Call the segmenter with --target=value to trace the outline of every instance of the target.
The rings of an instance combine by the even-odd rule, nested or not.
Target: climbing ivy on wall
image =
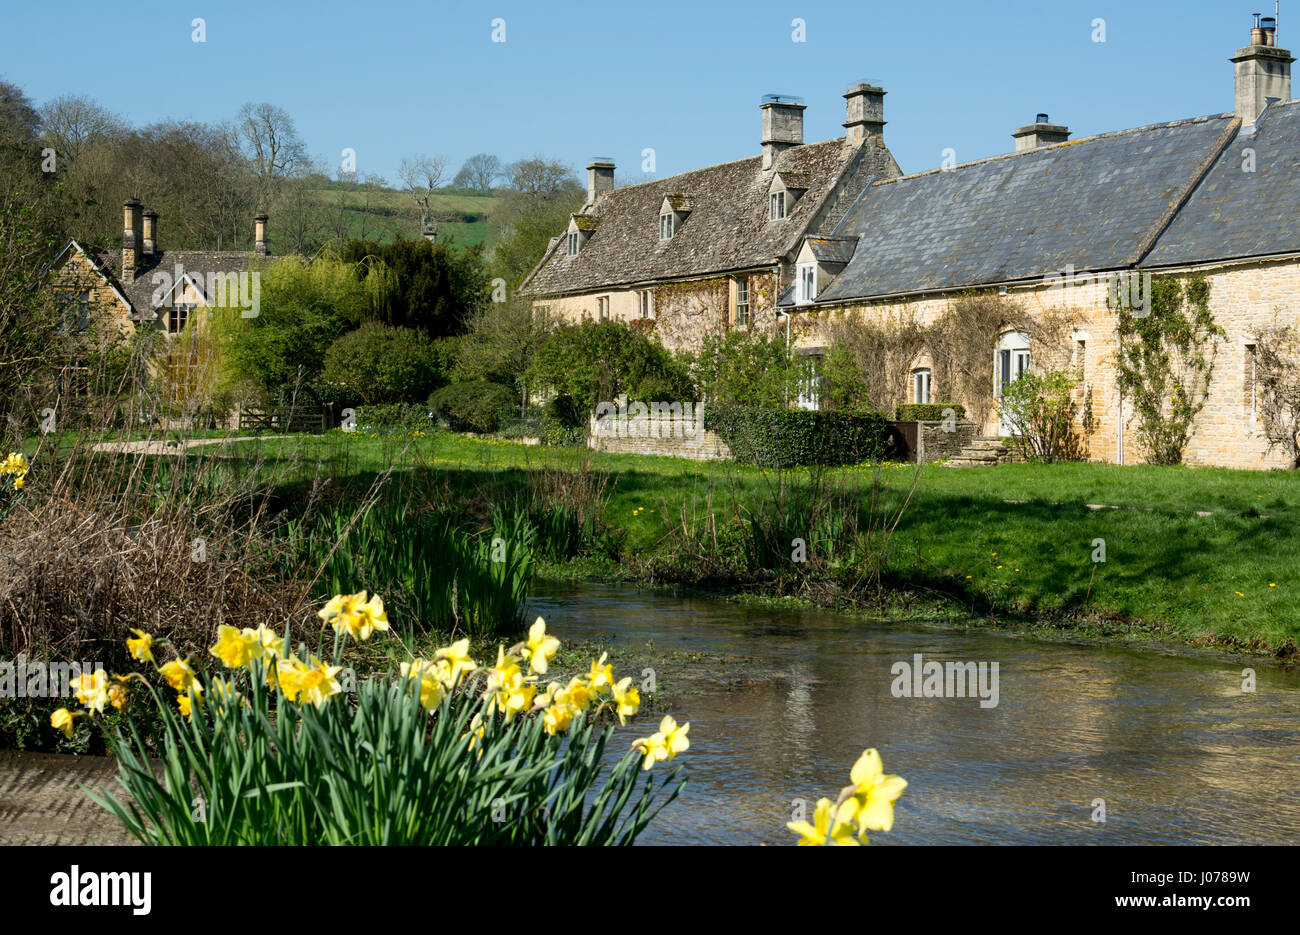
[[[1121,350],[1119,357],[1119,386],[1136,422],[1138,442],[1150,464],[1181,464],[1195,419],[1205,405],[1213,375],[1218,342],[1227,334],[1216,322],[1209,306],[1210,286],[1203,275],[1195,275],[1184,283],[1173,277],[1153,278],[1144,317],[1140,308],[1120,308],[1119,315]]]

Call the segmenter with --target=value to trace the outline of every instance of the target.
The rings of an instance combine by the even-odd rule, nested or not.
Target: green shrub
[[[1075,429],[1075,418],[1078,408],[1075,398],[1078,377],[1071,371],[1052,370],[1044,373],[1025,373],[1004,389],[1000,404],[1001,417],[1015,429],[1018,444],[1027,458],[1048,463],[1061,460],[1080,460],[1083,456],[1081,441]]]
[[[416,403],[396,403],[390,404],[369,405],[356,407],[354,415],[357,431],[365,433],[392,434],[400,434],[417,431],[430,432],[435,426],[434,422],[428,417],[430,407]]]
[[[951,403],[926,403],[900,404],[896,411],[896,421],[941,421],[945,419],[944,411],[948,409],[953,410],[955,419],[960,420],[965,417],[965,409],[961,404]]]
[[[839,465],[881,459],[890,436],[889,422],[882,412],[819,411],[737,406],[706,410],[705,427],[716,432],[729,447],[735,460],[771,468],[780,468],[804,465]]]
[[[366,403],[392,403],[425,398],[436,385],[439,375],[435,370],[435,353],[429,338],[414,329],[393,327],[376,322],[369,322],[333,341],[324,356],[323,380],[349,387]]]
[[[696,394],[685,362],[667,350],[657,338],[644,335],[620,321],[584,321],[577,324],[562,325],[553,331],[537,349],[528,367],[528,384],[541,391],[572,397],[583,412],[583,420],[601,401],[612,401],[622,394],[641,399],[692,400]]]
[[[515,395],[505,386],[480,380],[454,384],[438,390],[429,397],[428,405],[439,418],[446,420],[453,430],[492,433],[515,412]]]

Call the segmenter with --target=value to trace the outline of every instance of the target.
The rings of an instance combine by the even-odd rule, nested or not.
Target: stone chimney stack
[[[771,169],[778,155],[785,150],[803,144],[803,111],[807,108],[799,99],[783,95],[766,95],[760,105],[762,113],[762,169]]]
[[[432,243],[436,243],[438,234],[437,226],[431,223],[425,223],[422,229],[422,238]]]
[[[887,91],[863,81],[853,86],[843,94],[846,101],[846,120],[843,125],[846,129],[846,143],[855,144],[870,140],[877,146],[883,146],[883,128],[886,122],[883,118],[883,98]]]
[[[604,157],[593,157],[592,161],[587,165],[588,179],[586,205],[593,204],[599,196],[614,190],[614,175],[616,166],[612,159]]]
[[[1051,123],[1047,114],[1039,112],[1034,123],[1015,130],[1012,134],[1015,144],[1015,152],[1019,152],[1065,142],[1069,139],[1070,132],[1067,126]]]
[[[266,238],[266,228],[268,220],[268,215],[264,213],[260,213],[254,217],[255,225],[255,242],[254,246],[256,254],[264,257],[268,252]]]
[[[122,261],[122,279],[129,283],[134,279],[142,257],[141,214],[141,203],[133,197],[124,202],[124,219]]]
[[[143,215],[143,245],[142,252],[145,257],[151,257],[155,255],[156,249],[156,237],[158,214],[152,210],[146,210]]]
[[[1244,127],[1253,126],[1271,99],[1286,101],[1291,100],[1291,81],[1290,66],[1295,60],[1288,51],[1276,46],[1276,20],[1272,17],[1261,18],[1256,12],[1251,32],[1251,44],[1237,50],[1230,60],[1234,65],[1234,112]]]

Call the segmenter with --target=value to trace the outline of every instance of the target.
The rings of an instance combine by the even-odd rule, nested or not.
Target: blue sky
[[[804,97],[806,141],[842,135],[843,90],[863,78],[885,87],[886,141],[906,173],[937,167],[947,147],[963,162],[1011,150],[1010,132],[1044,111],[1078,136],[1232,109],[1232,50],[1247,43],[1251,11],[1272,15],[1272,4],[1198,0],[1175,2],[904,3],[755,0],[736,5],[695,2],[398,2],[394,0],[187,0],[183,2],[31,3],[3,0],[0,77],[19,85],[38,103],[63,94],[87,94],[137,125],[170,118],[214,122],[232,118],[245,100],[269,101],[289,110],[312,153],[336,168],[342,148],[356,149],[359,170],[394,178],[401,156],[420,152],[446,155],[452,172],[473,152],[490,151],[506,161],[537,154],[558,157],[580,170],[594,153],[615,157],[620,185],[641,180],[642,149],[654,148],[658,177],[754,154],[759,151],[759,97],[768,92]],[[193,43],[191,20],[206,21],[206,42]],[[1282,8],[1278,44],[1288,48],[1288,10]],[[491,41],[495,18],[505,20],[505,42]],[[795,18],[804,20],[806,42],[791,41]],[[1105,20],[1105,42],[1092,41],[1098,18]]]

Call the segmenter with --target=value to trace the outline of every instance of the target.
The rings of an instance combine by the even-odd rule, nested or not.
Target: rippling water
[[[775,676],[677,697],[673,715],[691,723],[687,789],[642,838],[643,843],[789,844],[794,838],[784,827],[796,799],[834,798],[862,749],[880,749],[887,772],[902,774],[911,784],[898,804],[893,831],[872,834],[872,844],[1021,844],[1300,843],[1300,673],[1257,665],[1257,692],[1242,693],[1241,663],[1166,655],[1157,651],[1038,642],[991,634],[869,622],[823,612],[785,613],[617,587],[557,585],[540,587],[530,604],[563,639],[597,639],[634,649],[653,639],[656,653],[686,651],[734,653],[754,660]],[[903,698],[891,696],[891,666],[919,652],[927,659],[999,662],[999,704],[983,709],[975,698]],[[1106,823],[1091,821],[1097,798],[1105,800]],[[643,719],[624,730],[632,737],[654,729]]]

